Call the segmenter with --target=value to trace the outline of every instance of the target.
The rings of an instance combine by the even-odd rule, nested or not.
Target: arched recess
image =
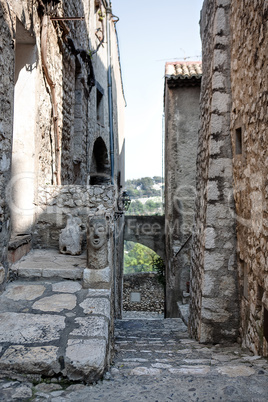
[[[124,237],[124,241],[130,241],[143,244],[143,245],[148,247],[154,251],[165,261],[165,216],[132,216],[128,215],[130,216],[125,216]]]
[[[111,174],[110,164],[108,156],[107,148],[102,138],[98,137],[94,144],[92,155],[90,171],[90,185],[98,185],[108,183],[110,182]]]
[[[130,241],[124,240],[124,275],[128,273],[150,272],[153,271],[153,261],[152,257],[155,258],[162,258],[156,251],[140,242]],[[126,272],[126,263],[127,258],[127,266],[131,268],[131,272]]]
[[[165,292],[164,288],[165,280],[165,267],[158,254],[151,249],[139,243],[131,242],[125,242],[124,255],[124,262],[123,299],[123,316],[125,311],[140,311],[147,312],[164,313],[165,303]]]

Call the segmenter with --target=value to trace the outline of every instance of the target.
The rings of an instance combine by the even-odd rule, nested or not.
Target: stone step
[[[10,379],[18,374],[27,375],[31,378],[37,376],[46,376],[50,377],[60,375],[70,380],[78,380],[90,383],[101,378],[107,366],[110,341],[110,291],[105,289],[83,289],[80,281],[60,280],[41,280],[27,281],[18,280],[8,284],[6,289],[0,296],[0,371],[7,374]]]
[[[35,249],[30,251],[27,255],[22,258],[17,262],[10,266],[10,270],[13,276],[20,278],[42,278],[51,279],[55,278],[77,280],[83,278],[83,273],[86,266],[86,254],[75,256],[63,254],[60,254],[58,250],[50,249]]]

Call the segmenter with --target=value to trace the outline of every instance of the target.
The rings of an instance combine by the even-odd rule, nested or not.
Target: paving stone
[[[210,367],[208,366],[187,366],[183,367],[183,366],[179,368],[171,368],[167,370],[172,374],[181,375],[201,375],[209,373],[210,369]]]
[[[132,369],[130,373],[130,375],[143,376],[160,376],[161,374],[161,370],[156,368],[141,367],[137,367],[133,369]]]
[[[249,361],[255,361],[261,359],[261,356],[244,356],[243,358],[242,356],[242,360]]]
[[[209,359],[183,359],[183,362],[187,364],[197,364],[195,365],[202,364],[210,364],[211,360]]]
[[[131,358],[129,359],[123,359],[124,362],[146,362],[150,361],[148,359],[138,358]]]
[[[31,398],[32,396],[32,392],[31,388],[30,388],[26,386],[22,385],[22,386],[16,388],[13,394],[13,399],[18,399],[22,400],[27,398]]]
[[[0,342],[20,344],[25,344],[37,342],[46,342],[44,343],[60,339],[60,333],[65,327],[65,318],[61,316],[50,315],[46,314],[31,314],[21,313],[8,312],[4,313],[0,313]]]
[[[221,374],[226,375],[230,377],[237,377],[241,376],[245,377],[250,376],[255,374],[255,370],[253,368],[241,365],[237,366],[227,366],[229,365],[217,368],[217,371]]]
[[[110,319],[110,303],[108,299],[104,298],[86,298],[81,304],[80,302],[80,306],[83,309],[85,314],[98,314],[103,315]]]
[[[76,306],[76,302],[77,300],[75,295],[69,294],[57,294],[55,295],[43,298],[34,303],[32,307],[33,309],[37,309],[39,310],[49,312],[47,311],[54,312],[60,312],[66,309],[67,310],[71,310]]]
[[[60,372],[60,365],[57,358],[58,348],[54,346],[32,347],[27,347],[20,345],[15,345],[8,348],[0,359],[0,368],[3,370],[11,370],[22,373],[29,373],[51,375]]]
[[[55,292],[71,293],[75,293],[82,289],[82,287],[80,283],[72,281],[62,281],[64,282],[60,282],[52,284],[52,290]]]
[[[99,378],[103,373],[105,368],[106,354],[106,341],[99,339],[69,339],[66,350],[66,354],[64,374],[69,378],[73,380],[83,380],[87,382],[92,382]]]
[[[77,391],[85,388],[86,386],[83,384],[72,384],[74,385],[70,385],[67,389],[67,391]]]
[[[6,298],[11,299],[15,301],[22,300],[33,300],[42,295],[46,289],[43,285],[21,285],[23,284],[18,285],[15,283],[8,285],[8,287],[4,295],[5,295]]]
[[[242,402],[251,401],[266,402],[268,391],[268,372],[267,359],[253,357],[251,353],[242,352],[238,345],[227,347],[220,345],[202,345],[189,339],[183,323],[170,320],[152,320],[146,319],[116,320],[115,325],[115,342],[117,350],[114,359],[114,364],[106,377],[94,385],[85,386],[84,381],[96,381],[82,370],[93,362],[89,350],[98,355],[98,350],[105,350],[106,340],[102,339],[103,345],[89,344],[90,340],[100,342],[99,338],[88,338],[87,324],[93,324],[92,318],[107,320],[103,317],[92,314],[75,321],[74,329],[79,331],[69,336],[82,339],[69,339],[67,347],[68,356],[65,360],[72,377],[82,382],[72,385],[64,390],[53,390],[46,392],[38,390],[32,400],[37,401],[64,402],[68,401],[83,402],[89,400],[118,402],[147,400],[152,402],[159,401],[207,401]],[[10,395],[20,385],[18,381],[4,389],[0,379],[0,400],[7,401],[12,400]],[[162,341],[163,347],[149,341],[157,339]],[[98,296],[95,300],[106,299]],[[183,339],[191,341],[179,343]]]
[[[95,317],[91,316],[93,317],[85,317],[77,318],[75,319],[75,323],[79,325],[79,327],[74,329],[70,334],[70,336],[89,337],[105,337],[108,342],[108,321],[103,317]]]
[[[165,369],[172,368],[172,365],[170,364],[159,363],[155,363],[151,365],[153,368]]]
[[[35,389],[38,391],[45,392],[49,392],[57,390],[61,390],[62,389],[61,385],[54,383],[40,383],[35,386]]]

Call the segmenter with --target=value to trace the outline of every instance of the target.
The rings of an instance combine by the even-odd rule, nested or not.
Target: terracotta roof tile
[[[165,77],[168,79],[190,79],[195,77],[197,79],[202,77],[202,62],[198,61],[193,61],[185,62],[180,61],[176,62],[170,62],[166,63],[165,68]]]

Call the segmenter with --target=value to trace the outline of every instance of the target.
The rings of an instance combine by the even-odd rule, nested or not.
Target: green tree
[[[153,269],[154,272],[157,272],[157,278],[160,283],[165,287],[166,280],[165,279],[165,266],[164,262],[162,258],[156,254],[151,256],[152,260],[151,262]]]
[[[137,216],[143,215],[145,214],[144,205],[139,200],[135,200],[133,201],[132,201],[129,208],[127,212],[127,215],[139,215]]]
[[[152,257],[157,254],[152,250],[145,246],[139,243],[129,242],[125,242],[124,263],[124,273],[147,272],[152,272],[153,270],[152,261]]]

